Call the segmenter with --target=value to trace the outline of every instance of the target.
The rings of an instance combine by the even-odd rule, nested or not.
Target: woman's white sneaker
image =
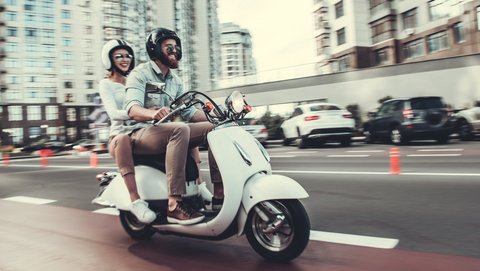
[[[132,201],[130,212],[135,215],[140,222],[148,224],[152,222],[156,219],[156,215],[153,211],[148,208],[148,203],[143,200],[139,199],[133,202]]]

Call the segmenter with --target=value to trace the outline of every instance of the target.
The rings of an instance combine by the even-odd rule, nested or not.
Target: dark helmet
[[[103,46],[102,51],[102,61],[105,68],[110,71],[114,69],[119,72],[123,75],[127,75],[125,74],[121,71],[114,65],[112,53],[116,50],[119,49],[123,49],[127,50],[132,57],[130,65],[128,70],[127,73],[131,71],[135,66],[135,59],[133,50],[129,43],[124,40],[120,39],[114,39],[116,40],[111,40],[109,41]]]
[[[165,28],[157,28],[152,30],[148,36],[146,40],[146,50],[151,60],[159,59],[163,64],[167,65],[168,62],[161,50],[161,44],[164,40],[169,39],[174,39],[178,45],[177,52],[176,56],[178,61],[182,58],[181,41],[175,31]]]

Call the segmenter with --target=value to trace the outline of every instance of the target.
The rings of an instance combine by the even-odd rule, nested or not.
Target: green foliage
[[[378,103],[381,104],[386,101],[393,99],[393,97],[389,95],[387,96],[386,96],[378,100]]]
[[[257,124],[264,124],[268,131],[269,139],[282,139],[283,137],[283,132],[280,126],[284,122],[284,118],[278,115],[271,116],[273,115],[268,111],[258,120]]]

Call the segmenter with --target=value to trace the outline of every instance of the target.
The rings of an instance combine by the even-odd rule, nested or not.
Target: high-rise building
[[[247,29],[243,28],[236,24],[232,23],[223,23],[220,25],[221,37],[222,65],[222,82],[225,82],[222,87],[228,87],[229,83],[232,85],[256,83],[256,64],[253,56],[251,35]]]
[[[187,89],[207,91],[214,88],[220,74],[218,21],[216,13],[217,0],[101,0],[97,1],[81,0],[1,0],[0,6],[0,33],[0,94],[0,129],[8,133],[8,139],[2,140],[17,144],[27,144],[39,136],[45,134],[51,139],[62,140],[70,142],[83,137],[89,137],[92,133],[89,116],[98,105],[98,81],[106,76],[100,57],[103,44],[110,39],[123,38],[130,42],[135,51],[137,64],[148,60],[145,50],[145,38],[153,28],[161,26],[170,27],[178,32],[183,42],[184,55],[178,73],[185,82]]]
[[[314,0],[315,36],[317,48],[317,72],[326,73],[344,71],[369,67],[435,59],[468,54],[475,54],[480,53],[480,7],[477,0],[369,0]]]
[[[182,79],[187,90],[194,90],[206,92],[217,88],[218,81],[220,77],[221,68],[220,55],[220,36],[218,24],[217,7],[217,0],[158,0],[158,10],[162,10],[162,16],[159,16],[159,26],[163,26],[175,30],[182,41],[182,46],[183,56],[178,68],[177,73]]]

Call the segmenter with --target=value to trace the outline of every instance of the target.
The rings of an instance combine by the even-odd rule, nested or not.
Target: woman
[[[148,203],[140,198],[137,190],[135,176],[132,149],[132,143],[128,134],[123,133],[123,121],[129,119],[127,111],[123,109],[123,103],[125,95],[125,87],[126,77],[135,65],[133,48],[125,41],[120,39],[110,41],[105,44],[102,50],[102,61],[105,67],[109,72],[106,78],[100,81],[99,86],[99,93],[107,113],[111,121],[110,136],[108,147],[109,152],[115,160],[129,192],[131,201],[131,212],[136,216],[138,220],[144,223],[150,223],[155,220],[156,214],[148,208]]]

